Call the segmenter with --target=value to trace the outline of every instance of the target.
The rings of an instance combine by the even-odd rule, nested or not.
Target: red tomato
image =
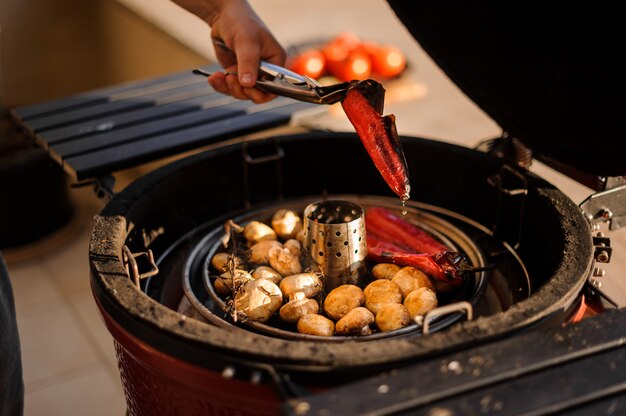
[[[356,50],[367,54],[371,57],[369,58],[372,59],[374,55],[378,50],[381,47],[377,43],[369,41],[365,41],[360,43],[359,43],[355,49]]]
[[[406,58],[402,51],[396,47],[388,45],[380,46],[371,52],[370,56],[372,61],[372,68],[375,73],[388,78],[396,77],[402,73],[406,66]]]
[[[341,67],[343,61],[347,59],[349,52],[347,48],[339,43],[330,42],[322,48],[322,53],[325,59],[326,64],[326,68],[330,73],[334,73],[338,72]]]
[[[293,58],[290,65],[290,69],[299,74],[305,75],[311,78],[316,79],[322,75],[325,69],[325,59],[322,53],[316,50],[309,50],[300,54]]]
[[[349,32],[342,32],[335,37],[331,42],[332,43],[336,44],[341,46],[349,51],[351,51],[358,47],[361,43],[360,39],[356,34]]]
[[[367,79],[371,74],[372,64],[367,54],[359,51],[355,51],[350,53],[346,59],[341,64],[337,71],[334,75],[342,81],[359,80]]]

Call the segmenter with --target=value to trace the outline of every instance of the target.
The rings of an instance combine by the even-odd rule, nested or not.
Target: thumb
[[[254,88],[257,79],[260,57],[260,45],[253,41],[246,40],[239,43],[236,48],[235,51],[237,58],[237,69],[239,82],[243,88]]]

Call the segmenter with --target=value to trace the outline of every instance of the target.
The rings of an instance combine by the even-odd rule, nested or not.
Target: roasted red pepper
[[[382,116],[384,100],[384,88],[378,82],[371,80],[353,82],[342,102],[343,108],[349,120],[352,124],[374,163],[388,185],[403,201],[409,199],[410,193],[410,188],[407,165],[395,125],[395,119],[394,115]]]
[[[392,263],[404,266],[412,266],[435,278],[447,282],[451,280],[447,277],[443,268],[439,266],[432,255],[424,253],[411,253],[400,247],[386,241],[382,241],[379,237],[367,231],[367,240],[368,258],[375,261]]]
[[[375,233],[381,236],[385,236],[387,241],[391,241],[398,245],[405,246],[418,253],[441,254],[449,250],[448,247],[420,228],[408,222],[399,216],[387,209],[380,207],[372,207],[367,210],[366,221],[367,231]]]
[[[396,215],[387,209],[379,207],[372,207],[367,210],[365,218],[366,223],[368,250],[368,257],[375,261],[384,261],[418,268],[433,277],[443,282],[456,286],[462,284],[464,280],[464,269],[465,258],[453,251],[426,232]]]

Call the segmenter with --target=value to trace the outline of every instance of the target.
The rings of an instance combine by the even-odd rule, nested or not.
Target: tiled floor
[[[93,217],[102,207],[90,188],[72,191],[79,211],[74,219],[54,236],[54,247],[48,247],[44,254],[16,261],[10,250],[6,253],[16,304],[18,325],[21,342],[25,389],[25,416],[52,415],[124,415],[125,405],[111,337],[102,323],[89,287],[87,252]]]

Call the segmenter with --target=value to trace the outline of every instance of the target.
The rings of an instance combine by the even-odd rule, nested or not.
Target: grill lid
[[[623,80],[623,64],[615,63],[615,51],[620,49],[622,36],[619,31],[618,15],[590,9],[581,5],[564,8],[545,5],[539,11],[533,8],[516,8],[502,4],[479,7],[472,3],[451,8],[432,2],[406,2],[391,0],[392,8],[424,49],[460,88],[507,132],[534,150],[536,157],[558,161],[588,174],[607,176],[626,175],[626,164],[623,156],[626,151],[626,126],[623,122],[626,111],[624,100],[626,85]]]

